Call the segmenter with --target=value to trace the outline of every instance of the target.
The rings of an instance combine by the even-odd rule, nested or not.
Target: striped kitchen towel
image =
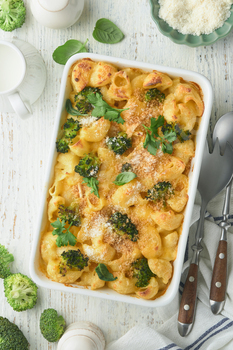
[[[166,307],[157,308],[158,315],[163,324],[158,327],[149,327],[145,324],[137,325],[119,339],[110,343],[105,350],[170,350],[168,349],[177,350],[233,350],[233,236],[230,232],[228,235],[228,281],[226,299],[225,305],[221,315],[213,315],[209,306],[209,287],[211,282],[212,270],[219,238],[220,236],[220,229],[217,224],[222,220],[221,214],[222,210],[224,191],[213,200],[208,207],[208,214],[205,221],[203,245],[204,249],[201,253],[198,282],[198,297],[196,313],[194,325],[190,334],[186,337],[181,337],[178,332],[177,327],[177,321],[180,299],[189,265],[192,252],[191,247],[194,242],[195,234],[200,208],[197,204],[194,207],[193,215],[186,255],[179,291],[175,299]],[[197,194],[196,203],[200,203],[200,199]],[[231,227],[228,231],[232,231]]]

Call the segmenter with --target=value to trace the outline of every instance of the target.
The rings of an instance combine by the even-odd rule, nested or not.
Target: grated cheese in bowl
[[[177,30],[183,34],[191,34],[195,35],[208,34],[212,33],[216,29],[222,27],[225,21],[229,18],[231,13],[230,10],[233,0],[159,0],[160,7],[159,16],[161,18],[169,24],[172,28]]]

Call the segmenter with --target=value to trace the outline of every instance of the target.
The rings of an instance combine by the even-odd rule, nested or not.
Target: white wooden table
[[[29,274],[28,265],[33,237],[40,204],[40,199],[47,162],[50,143],[50,138],[53,128],[63,67],[55,63],[52,59],[52,53],[57,46],[61,45],[69,39],[77,39],[83,42],[89,37],[88,47],[90,52],[98,53],[140,61],[188,69],[201,73],[208,77],[213,85],[215,95],[210,130],[212,130],[216,119],[228,111],[233,110],[233,88],[232,84],[233,66],[233,33],[209,47],[192,48],[176,45],[167,38],[161,35],[151,18],[149,0],[86,0],[84,11],[79,21],[73,27],[63,30],[55,30],[43,27],[35,21],[30,11],[29,0],[25,0],[27,11],[26,23],[20,28],[11,33],[0,32],[0,39],[10,39],[14,37],[28,42],[36,47],[44,59],[47,70],[47,81],[45,89],[41,97],[33,106],[33,117],[25,121],[20,120],[15,114],[0,113],[1,120],[0,135],[0,172],[1,176],[0,189],[0,243],[8,247],[15,257],[13,271]],[[139,307],[111,301],[48,290],[39,287],[39,296],[37,306],[31,310],[20,313],[14,312],[8,304],[4,296],[2,283],[0,283],[0,314],[19,325],[28,339],[33,350],[56,349],[56,344],[49,344],[41,335],[39,329],[39,320],[41,312],[46,308],[53,307],[65,318],[68,324],[78,320],[88,320],[99,326],[103,331],[107,342],[118,338],[135,325],[145,323],[155,329],[162,322],[157,313],[156,309]],[[113,45],[107,45],[96,42],[92,36],[92,31],[97,20],[104,17],[115,22],[125,34],[125,38],[121,43]]]

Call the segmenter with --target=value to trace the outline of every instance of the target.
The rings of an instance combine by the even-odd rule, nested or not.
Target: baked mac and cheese
[[[188,200],[189,174],[191,161],[195,153],[195,135],[204,107],[200,88],[194,83],[156,71],[148,72],[133,68],[119,68],[106,62],[95,62],[86,57],[73,65],[70,77],[73,90],[66,104],[67,116],[56,143],[58,153],[52,185],[49,191],[47,225],[41,239],[41,253],[43,268],[50,279],[61,283],[85,286],[96,289],[106,286],[122,294],[128,294],[145,299],[154,299],[164,293],[172,277],[173,269],[173,262],[176,258],[178,241],[181,234],[185,208]]]

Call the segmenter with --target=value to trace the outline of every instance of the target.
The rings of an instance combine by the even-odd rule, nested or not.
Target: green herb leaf
[[[53,235],[57,235],[56,244],[58,247],[70,245],[73,246],[76,244],[76,238],[69,230],[72,224],[67,229],[65,226],[65,220],[60,221],[58,217],[57,220],[53,223],[51,223],[51,226],[55,228],[54,229],[52,233]]]
[[[89,188],[90,186],[91,190],[92,188],[91,193],[94,193],[99,199],[98,187],[99,181],[94,177],[84,177],[83,179],[83,183],[86,183]]]
[[[117,277],[114,278],[113,274],[109,272],[105,264],[100,263],[95,269],[96,272],[99,278],[100,279],[104,281],[113,281],[117,279]]]
[[[93,111],[92,112],[92,116],[99,117],[103,117],[108,120],[111,121],[117,122],[119,124],[124,124],[125,120],[124,122],[123,118],[119,115],[124,111],[129,109],[119,109],[111,107],[108,103],[103,100],[102,96],[98,93],[95,94],[91,94],[87,96],[87,97],[89,101],[94,107]]]
[[[66,106],[65,106],[67,113],[68,113],[73,116],[88,116],[88,114],[81,114],[78,110],[73,107],[71,102],[70,99],[67,99],[66,102]]]
[[[107,19],[103,18],[97,21],[94,29],[93,34],[94,39],[101,43],[114,44],[119,42],[124,38],[124,34],[122,32],[114,23]]]
[[[87,52],[87,50],[85,47],[85,46],[88,41],[88,38],[84,44],[77,40],[71,39],[72,40],[68,40],[64,45],[57,47],[54,51],[52,56],[54,61],[59,64],[65,65],[69,58],[75,54],[83,52]]]
[[[121,186],[125,184],[130,182],[131,181],[138,176],[134,173],[132,172],[123,172],[118,175],[117,176],[114,182],[112,182],[118,186]]]
[[[145,149],[146,147],[148,151],[151,155],[156,155],[157,151],[160,147],[161,145],[162,152],[165,153],[172,154],[173,150],[173,147],[172,142],[176,140],[177,138],[177,133],[173,130],[171,128],[167,129],[165,124],[164,117],[160,115],[157,119],[153,118],[151,118],[151,125],[149,128],[144,125],[143,125],[147,132],[145,140],[143,145]],[[162,126],[162,130],[163,136],[159,136],[158,129]]]

